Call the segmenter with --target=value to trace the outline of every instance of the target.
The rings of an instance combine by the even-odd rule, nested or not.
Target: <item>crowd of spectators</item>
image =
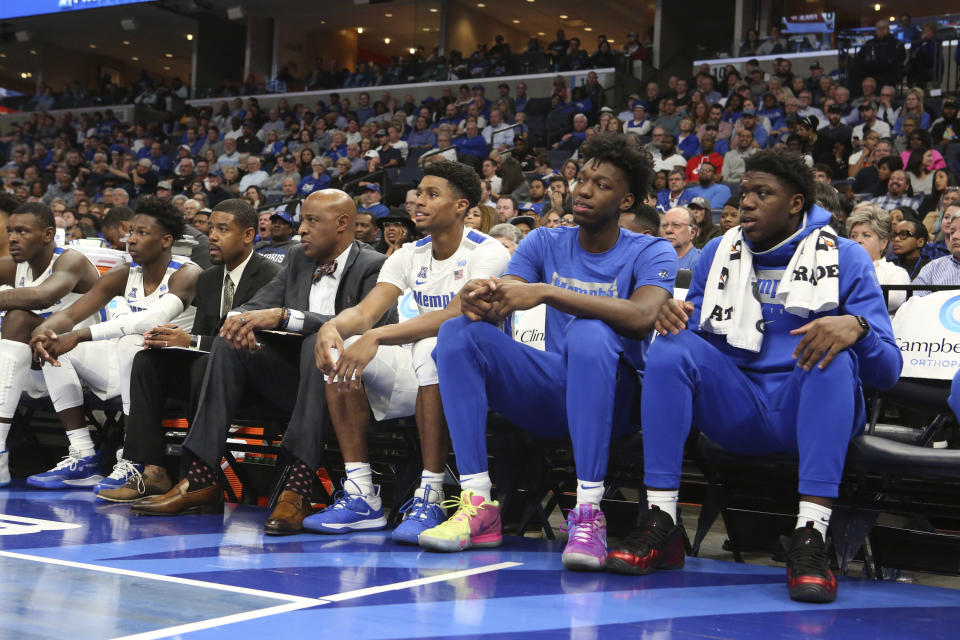
[[[421,164],[444,158],[473,164],[483,178],[484,202],[467,222],[483,230],[513,221],[522,234],[538,226],[572,224],[571,201],[581,143],[599,131],[618,131],[634,137],[650,153],[656,174],[647,205],[660,213],[660,230],[674,242],[685,264],[694,262],[697,249],[723,230],[712,219],[735,205],[745,160],[760,148],[787,148],[801,155],[819,181],[836,190],[835,227],[846,234],[846,216],[861,202],[871,202],[890,216],[876,216],[883,256],[903,265],[915,279],[926,262],[948,253],[946,209],[957,197],[960,127],[956,97],[927,98],[922,87],[897,88],[866,75],[857,87],[845,86],[814,62],[803,75],[782,57],[768,74],[752,59],[743,73],[731,65],[717,79],[703,67],[691,78],[672,76],[664,83],[650,82],[624,104],[611,104],[595,73],[589,72],[583,85],[571,87],[558,75],[549,96],[528,96],[526,83],[501,84],[491,97],[481,85],[448,86],[419,103],[412,97],[365,90],[353,101],[333,91],[315,104],[279,101],[264,109],[256,97],[226,99],[215,107],[189,108],[156,122],[121,123],[109,109],[77,117],[36,112],[0,133],[0,172],[5,190],[52,205],[69,236],[103,235],[103,214],[112,206],[126,204],[143,195],[171,196],[189,220],[227,197],[244,197],[265,213],[260,246],[283,257],[282,249],[296,233],[297,202],[319,188],[338,187],[352,194],[376,231],[379,245],[385,252],[415,238],[414,226],[392,219],[402,233],[385,235],[375,222],[386,218],[414,184]],[[591,59],[558,31],[558,45],[547,47],[550,63],[564,69]],[[927,234],[911,248],[898,227],[902,221],[922,224]],[[546,120],[561,127],[543,136],[526,116],[546,111]],[[499,41],[483,58],[510,57],[510,47]],[[336,80],[345,86],[359,86],[355,73]],[[330,84],[319,71],[310,87]],[[883,37],[887,24],[879,22],[876,37]],[[665,215],[680,206],[686,213]]]

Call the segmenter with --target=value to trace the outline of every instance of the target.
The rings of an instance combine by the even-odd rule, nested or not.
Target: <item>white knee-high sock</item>
[[[437,503],[443,501],[445,496],[443,486],[443,481],[445,476],[444,472],[435,473],[424,469],[421,476],[421,482],[420,487],[414,492],[416,496],[430,503]]]
[[[648,504],[649,507],[657,506],[663,512],[671,516],[675,524],[677,521],[677,509],[679,489],[669,490],[657,490],[648,488],[646,491]]]
[[[71,448],[75,449],[78,453],[78,458],[84,458],[94,454],[95,452],[94,444],[91,437],[89,427],[83,427],[66,432]]]
[[[372,478],[372,471],[369,463],[351,462],[345,462],[346,478],[344,482],[344,490],[350,495],[361,495],[373,508],[378,508],[380,503],[380,498],[376,494]]]

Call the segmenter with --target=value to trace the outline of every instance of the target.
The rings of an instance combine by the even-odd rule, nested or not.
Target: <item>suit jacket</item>
[[[208,352],[222,320],[221,311],[222,289],[225,271],[225,266],[221,264],[205,269],[198,278],[195,300],[197,309],[192,334],[200,336],[200,349]],[[249,301],[259,290],[269,283],[281,270],[281,266],[253,251],[239,281],[235,286],[233,305],[234,309]]]
[[[303,326],[298,333],[306,335],[317,332],[321,325],[334,317],[309,311],[309,297],[317,262],[303,253],[302,247],[298,246],[288,252],[285,265],[269,284],[262,288],[253,299],[236,310],[243,311],[284,307],[303,312],[305,316]],[[376,284],[380,270],[387,258],[366,244],[354,241],[350,249],[338,287],[335,299],[335,312],[339,313],[344,309],[355,305],[366,296]],[[398,322],[397,308],[393,307],[379,320],[378,325]]]

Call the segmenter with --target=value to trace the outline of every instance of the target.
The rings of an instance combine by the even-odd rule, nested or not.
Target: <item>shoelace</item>
[[[431,493],[440,493],[427,486],[423,498],[416,495],[403,504],[400,509],[401,513],[405,515],[405,518],[424,520],[428,515],[429,508],[431,504],[429,498]]]
[[[601,524],[600,520],[601,512],[595,511],[591,517],[577,518],[575,509],[570,509],[567,514],[567,519],[558,527],[562,531],[570,531],[570,539],[580,542],[586,543],[592,541],[594,537],[593,533]]]
[[[68,449],[68,454],[50,471],[56,471],[68,468],[74,471],[79,463],[79,452],[72,447]]]
[[[787,551],[792,565],[798,574],[805,575],[813,575],[821,577],[827,577],[829,572],[829,562],[824,543],[820,543],[814,539],[810,544],[805,540],[798,544],[791,540],[791,545]]]
[[[142,473],[138,470],[134,464],[129,461],[123,459],[119,459],[109,477],[115,479],[124,479],[128,485],[134,480],[138,491],[141,495],[145,493],[145,485]]]
[[[469,497],[464,497],[467,492],[463,492],[459,497],[446,500],[440,503],[440,507],[444,509],[456,509],[454,515],[448,520],[442,523],[438,527],[443,527],[454,526],[454,522],[460,522],[465,521],[477,515],[480,506],[471,504]]]

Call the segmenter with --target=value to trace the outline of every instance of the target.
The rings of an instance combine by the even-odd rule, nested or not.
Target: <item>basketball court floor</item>
[[[804,605],[788,600],[783,568],[692,558],[683,570],[636,577],[563,571],[560,561],[561,543],[527,538],[506,538],[503,547],[445,556],[391,543],[387,532],[356,533],[339,537],[301,535],[283,538],[263,537],[260,527],[267,514],[264,508],[229,505],[222,516],[201,515],[172,518],[129,517],[127,506],[98,503],[90,491],[42,492],[27,490],[21,480],[0,492],[0,638],[23,640],[61,639],[244,638],[271,639],[321,637],[341,639],[464,638],[644,638],[716,639],[721,638],[951,638],[960,635],[960,590],[842,578],[839,599],[831,605]]]

